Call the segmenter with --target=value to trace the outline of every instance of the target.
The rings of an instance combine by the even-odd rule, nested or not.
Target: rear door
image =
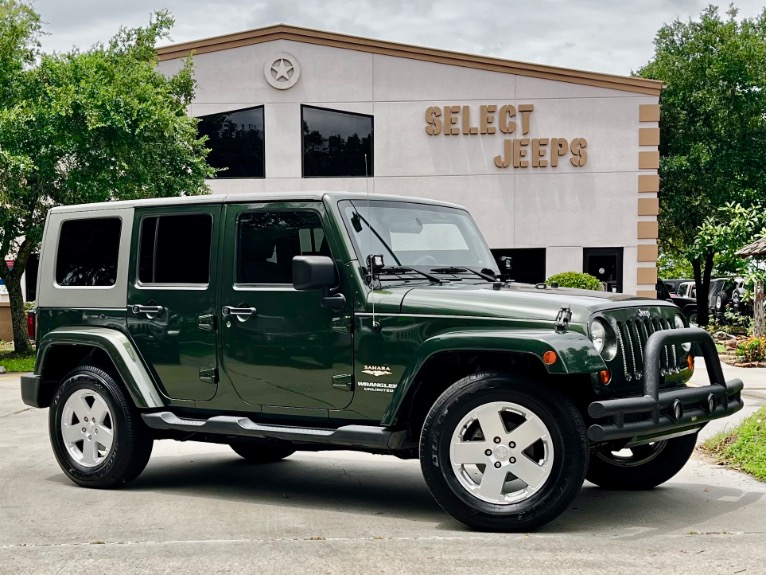
[[[180,207],[136,209],[133,234],[133,261],[131,266],[128,294],[128,331],[144,359],[170,398],[190,400],[208,400],[215,395],[217,388],[216,339],[216,294],[215,285],[216,269],[215,246],[221,212],[219,204]]]

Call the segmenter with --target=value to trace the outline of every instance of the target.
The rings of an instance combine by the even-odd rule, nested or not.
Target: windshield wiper
[[[410,273],[414,273],[428,279],[432,282],[442,284],[444,280],[426,272],[409,267],[397,266],[387,266],[376,270],[376,279],[381,280],[381,275],[401,275]]]
[[[439,273],[452,274],[465,273],[467,272],[472,273],[488,281],[495,281],[498,279],[493,275],[486,273],[493,271],[485,268],[480,271],[472,268],[462,267],[447,266],[445,267],[431,268],[431,273]]]

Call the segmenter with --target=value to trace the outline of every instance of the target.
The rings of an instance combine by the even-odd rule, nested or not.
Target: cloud
[[[660,26],[677,18],[696,18],[707,4],[707,0],[624,0],[617,2],[598,0],[470,0],[321,0],[310,2],[303,0],[159,0],[65,0],[37,0],[35,5],[46,23],[49,34],[43,41],[44,49],[64,51],[75,45],[84,48],[111,37],[121,25],[133,27],[146,24],[153,9],[168,8],[177,20],[171,35],[174,42],[193,40],[281,23],[385,40],[557,66],[625,75],[645,64],[652,55],[654,35]],[[742,17],[755,16],[762,8],[757,0],[744,0],[737,3]],[[722,4],[720,12],[724,12],[729,4]]]

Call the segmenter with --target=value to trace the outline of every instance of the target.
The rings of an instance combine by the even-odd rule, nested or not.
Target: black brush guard
[[[600,442],[666,435],[702,427],[707,422],[730,415],[743,408],[741,393],[744,384],[739,378],[725,381],[719,358],[712,337],[700,328],[684,328],[656,332],[649,337],[645,346],[644,383],[643,395],[597,401],[589,404],[588,415],[595,420],[608,419],[588,426],[588,437],[593,442]],[[660,391],[660,385],[663,375],[660,369],[661,354],[665,345],[695,343],[699,345],[707,367],[710,385],[699,387],[681,387]],[[636,414],[630,421],[625,421],[625,415]]]

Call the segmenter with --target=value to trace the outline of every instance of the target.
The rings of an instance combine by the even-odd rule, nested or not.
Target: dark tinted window
[[[319,216],[316,212],[306,211],[304,212],[251,212],[242,214],[238,221],[237,263],[236,282],[248,284],[292,284],[292,258],[298,255],[331,255],[324,235]]]
[[[510,274],[510,278],[515,281],[521,283],[530,283],[534,284],[546,281],[546,248],[520,248],[518,249],[491,249],[492,253],[502,272],[503,268],[500,264],[500,258],[504,256],[508,256],[512,258],[512,266]]]
[[[373,117],[370,116],[302,106],[303,148],[303,177],[340,177],[373,175]]]
[[[64,221],[61,227],[56,264],[56,282],[63,286],[112,286],[116,281],[121,222],[120,218],[93,218]]]
[[[207,284],[209,280],[212,222],[212,217],[208,214],[192,214],[186,215],[149,217],[142,220],[139,256],[139,281],[146,284],[157,283]]]
[[[265,176],[264,159],[264,123],[263,106],[247,109],[204,116],[199,118],[198,129],[199,133],[208,137],[206,145],[211,150],[207,158],[208,163],[215,168],[226,169],[217,174],[217,178],[261,178]]]

